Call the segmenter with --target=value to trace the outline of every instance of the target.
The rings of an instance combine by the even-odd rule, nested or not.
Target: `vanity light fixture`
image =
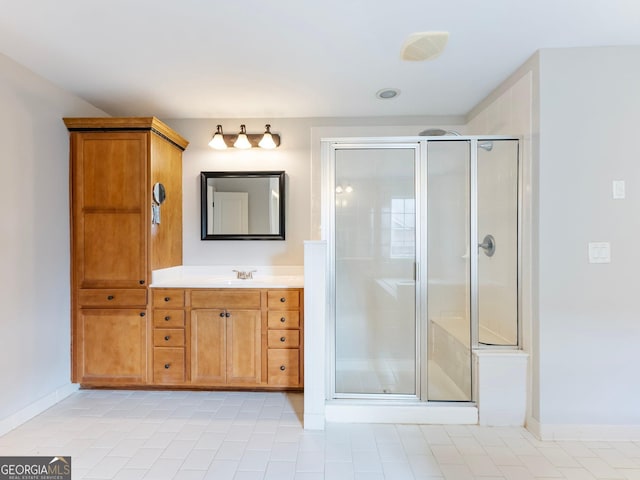
[[[244,124],[243,125],[242,123],[240,132],[237,137],[233,145],[235,147],[233,148],[243,149],[247,149],[251,148],[251,144],[248,139],[246,132],[246,128]]]
[[[217,125],[216,131],[208,145],[212,148],[220,150],[226,149],[227,145],[225,142],[223,133],[222,129],[222,125]]]
[[[239,134],[223,134],[222,125],[217,125],[216,130],[211,140],[208,145],[212,148],[220,150],[232,147],[239,149],[247,149],[259,147],[265,149],[272,149],[280,146],[280,135],[271,133],[269,124],[265,125],[265,132],[261,134],[246,133],[246,126],[242,123]]]
[[[276,144],[270,131],[270,124],[266,124],[265,127],[265,132],[263,135],[262,139],[260,140],[258,144],[260,148],[271,149],[272,149],[276,148]]]

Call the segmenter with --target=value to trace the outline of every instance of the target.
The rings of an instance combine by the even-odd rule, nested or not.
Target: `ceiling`
[[[274,0],[270,1],[174,0],[0,0],[0,52],[68,91],[83,98],[112,115],[153,115],[163,118],[216,118],[423,115],[464,115],[539,48],[624,45],[640,45],[640,0],[395,0],[391,2],[368,0]],[[450,37],[444,53],[434,61],[402,62],[399,49],[409,34],[424,31],[449,31]],[[401,90],[399,97],[384,101],[375,97],[376,91],[389,86]]]

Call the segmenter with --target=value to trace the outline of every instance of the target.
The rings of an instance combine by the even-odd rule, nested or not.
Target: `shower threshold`
[[[337,399],[328,401],[325,405],[325,421],[331,423],[383,423],[472,425],[478,423],[478,406],[472,402],[424,402],[420,401],[406,402],[357,399]]]

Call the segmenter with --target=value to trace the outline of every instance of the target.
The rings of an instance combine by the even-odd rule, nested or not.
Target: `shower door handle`
[[[488,234],[483,239],[482,243],[478,244],[478,247],[483,249],[485,254],[489,257],[491,257],[494,255],[496,247],[495,239],[492,235]]]

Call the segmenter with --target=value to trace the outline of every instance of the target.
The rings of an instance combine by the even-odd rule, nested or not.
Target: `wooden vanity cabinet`
[[[82,383],[98,385],[124,385],[144,383],[146,378],[146,307],[143,305],[137,308],[80,308],[76,314],[74,335],[80,340],[75,343],[74,355],[76,375]]]
[[[240,386],[259,386],[262,382],[262,339],[261,294],[260,290],[246,289],[209,289],[191,291],[191,383],[201,385]]]
[[[267,346],[267,383],[272,386],[293,387],[301,387],[303,383],[303,368],[302,317],[303,289],[289,289],[287,290],[268,290],[267,295],[267,323],[268,327]]]
[[[187,380],[186,349],[187,325],[185,321],[185,291],[178,289],[152,289],[152,316],[153,330],[152,337],[153,347],[152,352],[153,356],[152,361],[153,370],[152,375],[152,384],[157,385],[183,385]]]
[[[301,389],[303,384],[303,316],[303,289],[208,289],[152,288],[153,306],[153,384],[178,387],[252,389]]]
[[[189,143],[154,117],[134,118],[65,118],[64,122],[70,132],[71,285],[72,331],[72,381],[88,386],[143,385],[149,382],[149,342],[148,287],[152,270],[182,264],[182,152]],[[157,182],[163,183],[167,192],[166,201],[161,207],[161,224],[151,224],[152,186]]]

